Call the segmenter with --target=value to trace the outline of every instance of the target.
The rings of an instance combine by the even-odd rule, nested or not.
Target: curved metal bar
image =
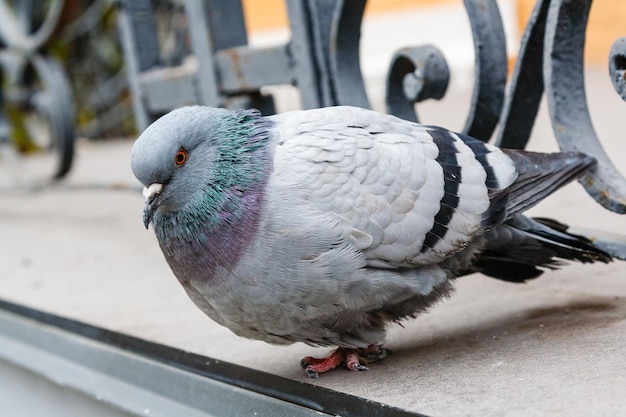
[[[16,14],[12,6],[8,5],[7,0],[0,0],[0,38],[10,47],[27,52],[31,52],[36,50],[42,46],[49,38],[57,26],[64,4],[64,0],[51,0],[44,21],[35,32],[30,32],[29,28],[23,27],[21,20]],[[32,10],[19,10],[23,13],[32,13]],[[20,16],[25,19],[30,21],[30,16]]]
[[[620,213],[626,213],[626,180],[613,165],[600,144],[589,114],[585,92],[583,55],[586,29],[591,0],[553,0],[548,11],[546,31],[546,41],[544,55],[544,77],[549,110],[555,135],[562,150],[580,151],[595,157],[598,162],[595,168],[579,180],[591,196],[607,209]]]
[[[388,113],[410,121],[418,122],[419,120],[414,103],[429,99],[440,99],[444,96],[448,86],[450,74],[445,58],[439,49],[432,45],[419,46],[421,47],[403,48],[395,53],[387,76],[386,87],[386,104]]]
[[[329,66],[334,88],[335,98],[338,104],[359,106],[365,108],[371,108],[365,89],[360,66],[359,44],[360,42],[362,17],[367,0],[337,0],[331,27],[330,40]]]
[[[624,101],[626,101],[626,37],[623,37],[616,40],[612,45],[609,56],[609,69],[612,83],[617,93],[621,96]]]
[[[509,91],[506,97],[500,120],[500,128],[495,142],[495,146],[514,149],[523,149],[528,142],[540,104],[544,89],[543,75],[542,71],[545,29],[546,21],[550,0],[538,0],[534,7],[523,35],[520,48],[511,79]]]
[[[473,137],[486,141],[490,138],[498,122],[504,98],[507,75],[507,61],[505,35],[496,0],[463,0],[470,22],[474,41],[475,59],[475,76],[474,89],[470,109],[463,132]]]
[[[33,106],[40,115],[48,118],[53,147],[57,155],[57,162],[53,176],[55,180],[63,177],[69,172],[73,160],[75,139],[74,126],[74,118],[70,84],[60,63],[52,58],[36,54],[30,58],[38,77],[42,80],[44,91],[34,94],[31,98]]]
[[[474,88],[469,112],[462,132],[484,141],[489,140],[498,122],[504,98],[507,75],[507,60],[504,30],[496,0],[463,0],[472,30],[475,54],[475,65]],[[441,52],[432,46],[419,47],[402,49],[394,55],[388,74],[386,100],[388,111],[397,116],[414,121],[419,121],[412,103],[429,98],[440,99],[445,93],[449,78],[448,66]]]
[[[322,106],[330,106],[339,104],[336,97],[332,80],[333,75],[330,70],[330,61],[334,55],[334,51],[331,47],[331,33],[333,22],[336,18],[336,11],[339,6],[334,0],[309,0],[306,8],[310,18],[309,22],[314,49],[315,61],[316,66],[319,92]]]
[[[308,108],[347,104],[368,108],[369,104],[365,90],[359,64],[359,49],[361,22],[366,0],[287,0],[292,36],[289,49],[293,58],[294,66],[294,83],[300,88],[303,107]]]

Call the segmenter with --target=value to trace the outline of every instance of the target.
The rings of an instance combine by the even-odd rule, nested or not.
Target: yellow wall
[[[618,37],[626,36],[626,1],[622,0],[593,0],[587,30],[585,52],[585,58],[587,62],[596,64],[607,65],[609,51],[612,44]],[[520,29],[522,31],[535,3],[535,0],[517,0],[518,4],[518,16]]]
[[[595,0],[592,4],[589,26],[587,30],[586,47],[585,55],[588,62],[597,63],[602,65],[606,64],[610,47],[613,41],[621,36],[626,36],[626,0]],[[288,24],[285,0],[243,0],[244,12],[246,16],[246,23],[249,31],[286,27]],[[416,7],[439,5],[447,3],[459,3],[463,0],[369,0],[366,9],[366,15],[399,10]],[[521,34],[536,0],[515,0],[517,4],[519,29]]]
[[[285,0],[243,0],[243,6],[246,19],[246,24],[249,31],[287,27],[288,23]],[[368,0],[366,8],[365,14],[394,11],[423,6],[444,4],[462,1],[460,0]]]

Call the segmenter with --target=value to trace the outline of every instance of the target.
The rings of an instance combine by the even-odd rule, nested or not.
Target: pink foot
[[[372,345],[366,348],[353,349],[343,348],[338,348],[331,353],[328,357],[324,358],[305,357],[301,362],[301,365],[305,370],[308,376],[312,378],[318,378],[321,373],[325,373],[337,368],[343,364],[348,369],[354,371],[366,371],[369,369],[364,365],[382,360],[392,352],[377,345]]]

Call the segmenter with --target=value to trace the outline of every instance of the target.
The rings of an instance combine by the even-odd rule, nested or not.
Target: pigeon
[[[586,237],[569,233],[566,225],[554,220],[524,216],[524,212],[565,184],[584,175],[595,166],[594,158],[576,152],[542,153],[501,149],[463,134],[356,107],[339,106],[263,116],[256,110],[231,110],[192,105],[171,111],[151,124],[136,140],[131,151],[131,170],[144,187],[143,225],[152,225],[165,259],[191,300],[210,318],[240,336],[277,344],[302,343],[336,348],[327,358],[304,358],[301,364],[310,378],[342,366],[355,371],[367,370],[367,364],[383,359],[390,352],[382,346],[388,326],[421,314],[438,301],[450,295],[455,278],[477,272],[505,281],[525,282],[568,261],[609,262],[613,258]]]

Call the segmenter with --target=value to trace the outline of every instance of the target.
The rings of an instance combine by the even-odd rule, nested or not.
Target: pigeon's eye
[[[181,149],[179,150],[178,150],[175,156],[175,163],[177,166],[181,166],[186,162],[187,158],[187,151],[183,150],[185,149]]]

